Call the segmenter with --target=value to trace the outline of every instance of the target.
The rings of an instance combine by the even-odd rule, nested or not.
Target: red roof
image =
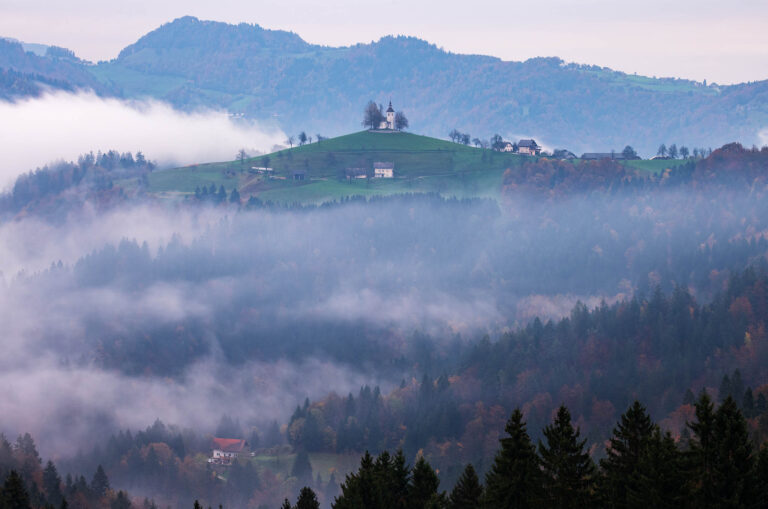
[[[246,448],[247,444],[246,440],[240,439],[218,438],[213,438],[213,442],[214,448],[220,450],[224,452],[241,452]]]

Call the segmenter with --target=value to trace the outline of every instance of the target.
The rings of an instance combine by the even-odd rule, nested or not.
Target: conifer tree
[[[620,508],[633,507],[630,502],[631,498],[639,496],[641,487],[639,482],[641,459],[644,454],[654,428],[653,424],[643,405],[636,400],[625,413],[621,416],[620,421],[614,430],[604,459],[600,463],[603,474],[599,484],[599,495],[603,503],[608,507]]]
[[[281,509],[292,509],[292,507],[288,499],[286,498],[281,506]]]
[[[684,478],[681,472],[682,468],[681,455],[670,433],[662,433],[660,428],[656,426],[641,457],[639,470],[638,489],[629,492],[629,505],[635,507],[651,507],[660,509],[680,507],[684,494]]]
[[[450,495],[448,503],[448,509],[479,509],[481,506],[483,490],[476,472],[474,468],[471,464],[467,464],[461,476],[454,487]]]
[[[540,502],[542,497],[542,482],[538,456],[527,432],[522,413],[518,407],[513,412],[505,427],[506,436],[500,439],[501,447],[495,458],[492,466],[486,477],[486,488],[484,500],[484,505],[497,509],[506,509],[536,507]]]
[[[729,396],[718,409],[715,415],[714,435],[716,440],[715,457],[713,472],[713,488],[715,499],[723,507],[749,507],[752,503],[754,486],[753,475],[755,466],[752,445],[748,434],[746,421],[740,411],[734,399]]]
[[[756,470],[755,497],[760,507],[768,507],[768,444],[764,444],[759,453],[757,463]]]
[[[381,505],[381,498],[380,487],[377,485],[374,473],[374,461],[369,452],[367,450],[361,460],[361,464],[358,471],[347,475],[345,481],[341,486],[341,495],[336,498],[332,507],[335,509],[357,509],[363,507],[373,509],[378,509]]]
[[[295,509],[319,509],[320,505],[316,495],[314,491],[309,487],[303,487],[300,492]]]
[[[439,480],[435,472],[426,460],[422,456],[418,460],[413,468],[410,488],[408,494],[408,507],[412,509],[424,509],[431,503],[435,503],[439,496],[438,492]]]
[[[31,509],[30,499],[25,487],[24,482],[19,474],[15,470],[11,470],[4,483],[0,495],[0,499],[3,509]]]
[[[695,404],[695,414],[696,420],[687,424],[692,433],[685,460],[686,464],[686,476],[693,505],[704,507],[714,499],[714,468],[716,447],[715,438],[715,417],[714,406],[711,399],[704,390]]]
[[[91,490],[96,497],[99,498],[105,495],[110,488],[109,480],[102,466],[98,464],[98,466],[91,483]]]
[[[565,406],[560,406],[553,423],[544,428],[543,433],[546,439],[546,444],[539,442],[539,451],[544,479],[546,506],[556,508],[576,508],[590,506],[595,472],[594,465],[589,455],[584,449],[586,439],[579,440],[580,432],[572,426],[570,413]]]
[[[126,493],[120,490],[111,504],[111,509],[131,509],[131,503]]]
[[[61,491],[61,480],[54,464],[49,460],[46,465],[45,469],[43,471],[43,488],[47,496],[48,503],[56,507],[61,505],[63,499],[63,495]]]

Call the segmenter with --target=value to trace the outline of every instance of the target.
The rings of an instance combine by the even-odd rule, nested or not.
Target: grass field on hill
[[[503,173],[509,168],[514,168],[531,159],[526,156],[480,149],[434,138],[401,132],[391,133],[364,131],[291,148],[245,160],[203,164],[153,172],[149,178],[149,192],[168,197],[176,197],[194,193],[196,188],[224,186],[227,193],[236,187],[244,199],[254,195],[263,201],[286,203],[321,203],[346,197],[435,192],[445,196],[468,197],[499,197]],[[371,170],[374,162],[395,162],[395,179],[346,179],[346,168],[361,168]],[[632,160],[621,163],[641,172],[657,173],[684,164],[684,160]],[[258,174],[252,167],[268,167],[274,170],[270,176]],[[303,172],[306,179],[296,182],[292,177],[294,172]]]
[[[149,176],[149,192],[173,195],[194,193],[196,187],[213,185],[217,188],[223,185],[228,192],[236,187],[244,198],[255,196],[265,201],[315,203],[356,195],[368,196],[416,192],[436,192],[449,196],[495,196],[499,194],[503,172],[508,168],[520,165],[526,157],[513,154],[494,152],[409,133],[377,133],[365,131],[287,149],[241,162],[235,161],[197,165],[154,172]],[[395,179],[345,179],[346,168],[372,168],[374,162],[395,162]],[[272,167],[275,173],[270,176],[258,175],[251,167]],[[306,181],[292,181],[292,175],[296,171],[306,172]]]

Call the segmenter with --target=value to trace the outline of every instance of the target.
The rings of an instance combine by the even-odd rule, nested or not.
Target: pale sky
[[[385,35],[400,34],[417,36],[453,52],[489,54],[508,60],[522,60],[537,56],[558,56],[567,61],[599,65],[650,76],[675,76],[724,84],[768,79],[768,0],[649,0],[639,1],[611,0],[478,0],[470,1],[446,0],[125,0],[0,0],[0,36],[70,48],[80,57],[94,61],[114,58],[120,50],[160,24],[185,15],[233,23],[256,23],[266,28],[292,30],[309,42],[335,46],[374,41]]]

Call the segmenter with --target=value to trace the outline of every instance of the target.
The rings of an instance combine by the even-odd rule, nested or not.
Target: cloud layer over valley
[[[264,127],[248,122],[232,120],[226,112],[209,110],[191,113],[181,113],[167,104],[154,100],[129,102],[111,98],[102,98],[86,92],[76,94],[58,92],[13,103],[0,101],[0,137],[3,141],[3,156],[0,162],[0,187],[8,187],[16,176],[57,159],[73,160],[83,153],[114,149],[123,152],[141,151],[149,158],[163,165],[176,164],[180,165],[218,160],[231,160],[241,148],[252,153],[269,150],[274,145],[282,142],[285,137],[278,129]]]

